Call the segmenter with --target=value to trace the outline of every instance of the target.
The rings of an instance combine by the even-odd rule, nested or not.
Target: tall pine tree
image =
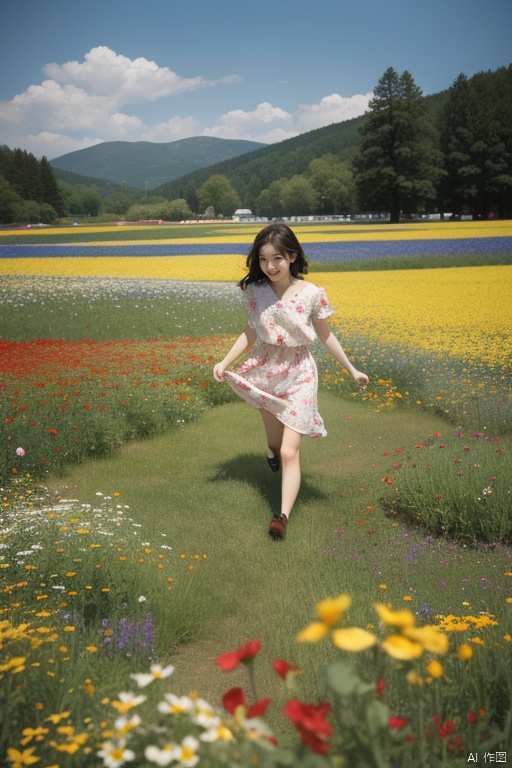
[[[435,129],[428,117],[421,90],[415,83],[410,73],[406,71],[400,76],[393,68],[388,68],[375,88],[374,97],[370,102],[368,118],[361,128],[361,143],[359,152],[354,162],[360,207],[368,211],[389,211],[392,222],[398,222],[401,214],[410,215],[426,207],[436,198],[438,182],[442,175],[442,158]]]
[[[441,133],[445,167],[447,175],[441,186],[441,202],[456,214],[471,213],[475,219],[497,214],[505,218],[512,216],[512,65],[507,68],[500,68],[496,72],[480,73],[469,80],[463,75],[459,75],[450,88],[448,101],[441,116]]]

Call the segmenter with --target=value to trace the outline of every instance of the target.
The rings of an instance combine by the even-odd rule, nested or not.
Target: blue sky
[[[0,30],[0,144],[24,149],[49,159],[102,142],[115,140],[168,142],[199,134],[272,143],[326,125],[363,114],[377,82],[388,67],[410,72],[425,95],[447,89],[461,71],[468,76],[512,63],[512,4],[511,0],[323,0],[258,0],[248,3],[231,0],[61,0],[12,0],[4,5]]]

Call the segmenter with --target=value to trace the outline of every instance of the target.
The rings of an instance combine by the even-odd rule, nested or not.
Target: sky
[[[50,159],[106,141],[170,142],[196,135],[274,143],[320,127],[358,116],[366,111],[376,84],[390,66],[400,74],[407,70],[425,95],[448,89],[459,74],[472,75],[512,64],[512,0],[325,0],[254,0],[250,3],[227,0],[2,0],[0,35],[0,144]]]

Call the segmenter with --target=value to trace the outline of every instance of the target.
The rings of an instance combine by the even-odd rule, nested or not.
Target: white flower
[[[163,669],[160,665],[151,665],[149,673],[134,673],[129,676],[135,680],[140,688],[142,688],[148,685],[156,679],[164,679],[170,676],[174,671],[174,665],[169,665]]]
[[[175,750],[174,745],[166,745],[163,749],[153,746],[146,747],[144,754],[147,760],[155,763],[160,766],[166,766],[175,759]]]
[[[203,741],[211,743],[220,740],[228,741],[233,740],[234,737],[231,731],[218,719],[218,723],[209,727],[209,729],[201,734],[200,739]]]
[[[167,701],[158,703],[158,710],[163,713],[178,714],[187,713],[192,711],[194,707],[194,703],[191,698],[185,696],[179,697],[171,693],[166,693],[164,696]]]
[[[103,763],[106,768],[117,768],[127,762],[135,759],[135,754],[133,751],[125,749],[126,740],[122,739],[115,743],[108,741],[103,744],[103,748],[98,753],[99,757],[103,758]]]
[[[146,597],[143,595],[141,595],[138,599],[138,601],[139,603],[146,602]]]
[[[116,730],[120,736],[125,736],[128,732],[134,728],[138,727],[142,722],[140,717],[136,714],[128,718],[124,715],[116,719],[114,726]]]
[[[131,692],[121,692],[117,701],[112,701],[112,705],[118,712],[122,714],[127,712],[134,707],[144,702],[148,698],[143,695],[136,696]]]
[[[178,761],[185,768],[193,768],[199,761],[199,757],[195,754],[200,745],[198,740],[191,736],[187,736],[182,742],[181,745],[176,745],[174,752],[174,759]]]

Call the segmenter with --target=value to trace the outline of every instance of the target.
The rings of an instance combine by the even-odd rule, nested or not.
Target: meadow
[[[510,443],[512,227],[498,221],[384,226],[296,225],[311,262],[311,280],[325,287],[336,311],[333,325],[351,359],[372,379],[367,391],[358,391],[319,345],[315,350],[321,382],[321,411],[329,418],[329,439],[304,445],[306,471],[295,523],[282,549],[266,541],[262,507],[270,514],[280,491],[259,462],[257,417],[212,378],[211,369],[245,323],[235,282],[244,274],[245,255],[258,227],[232,224],[164,227],[82,227],[0,232],[2,512],[0,518],[0,676],[2,680],[0,752],[6,765],[78,766],[89,765],[328,765],[433,766],[466,764],[471,751],[498,757],[511,748],[510,642],[512,507]],[[242,496],[246,523],[237,524]]]

